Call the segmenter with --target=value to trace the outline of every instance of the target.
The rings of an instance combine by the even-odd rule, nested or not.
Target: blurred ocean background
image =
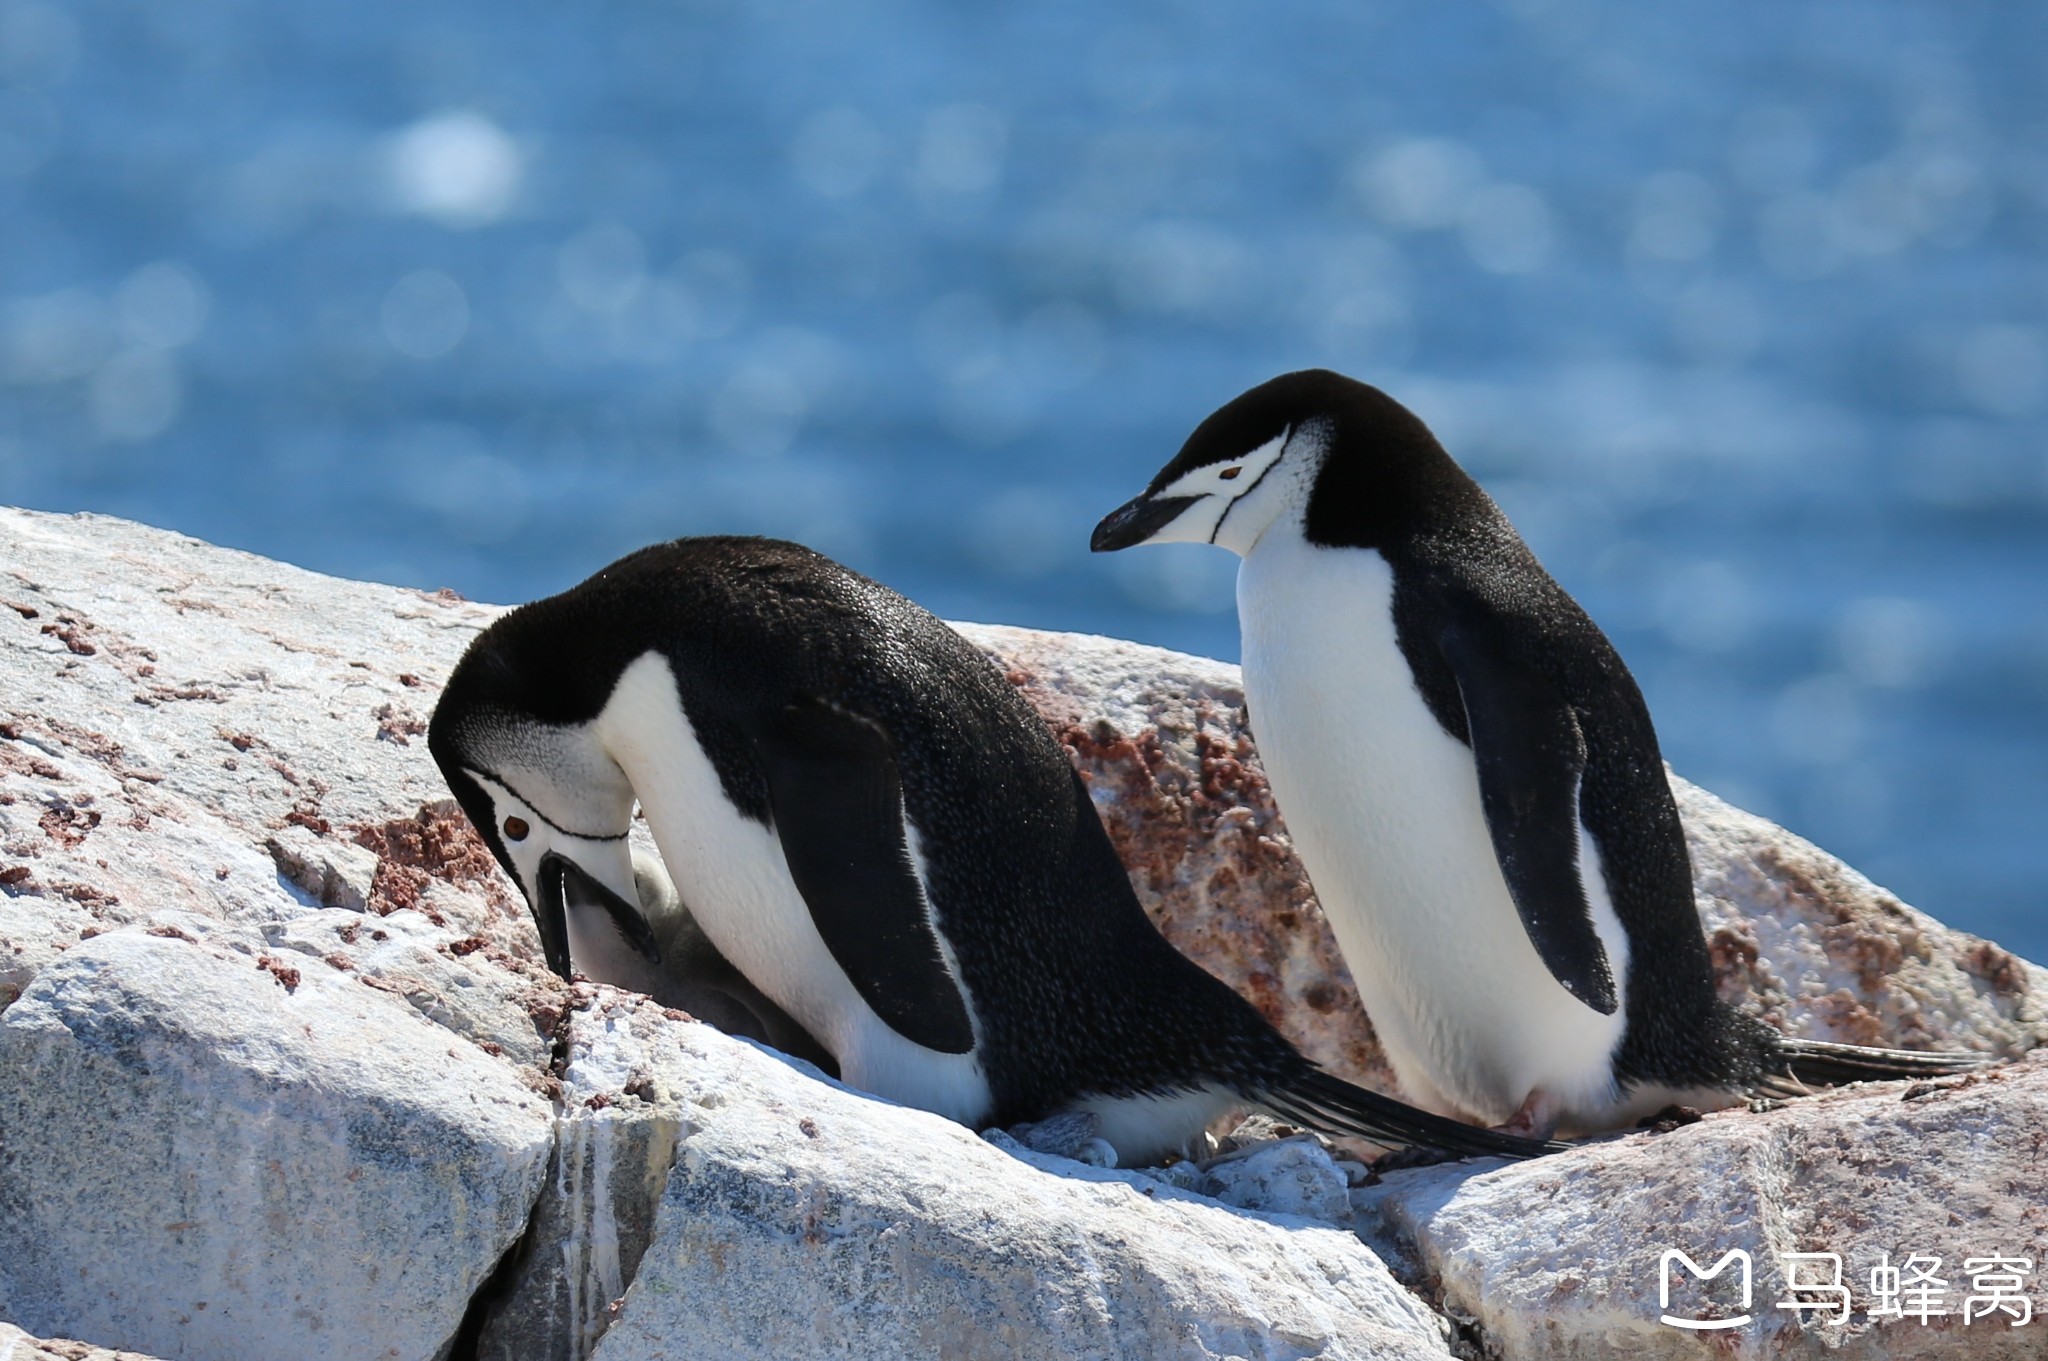
[[[1138,489],[1208,410],[1274,372],[1320,363],[1378,383],[1417,409],[1501,501],[1547,565],[1609,631],[1647,690],[1670,760],[1688,776],[1815,839],[1944,919],[2048,960],[2048,9],[1980,0],[1563,0],[1084,4],[387,0],[281,5],[242,0],[0,0],[0,501],[125,515],[324,570],[510,602],[558,590],[646,540],[714,530],[784,534],[836,555],[949,617],[1104,632],[1233,659],[1232,557],[1199,546],[1090,557],[1093,522]]]

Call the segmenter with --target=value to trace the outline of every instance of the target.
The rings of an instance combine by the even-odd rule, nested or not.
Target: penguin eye
[[[506,837],[513,841],[523,841],[529,835],[530,829],[529,824],[522,818],[514,816],[506,818],[503,824],[503,829]]]
[[[1220,479],[1226,481],[1233,480],[1240,476],[1243,470],[1241,466],[1232,466],[1222,470],[1219,474]]]

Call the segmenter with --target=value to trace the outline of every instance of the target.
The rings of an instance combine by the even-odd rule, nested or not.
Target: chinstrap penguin
[[[1982,1064],[1984,1056],[1881,1050],[1790,1038],[1719,1000],[1696,907],[1686,844],[1647,709],[1632,677],[1604,635],[1538,563],[1499,510],[1412,413],[1374,387],[1318,369],[1284,375],[1246,392],[1205,419],[1142,494],[1104,518],[1092,536],[1096,552],[1158,542],[1209,542],[1237,552],[1243,677],[1255,742],[1284,819],[1404,1092],[1424,1107],[1540,1135],[1609,1129],[1676,1102],[1707,1108],[1842,1081],[1942,1074]]]
[[[451,676],[430,724],[430,748],[461,804],[530,905],[551,966],[565,975],[592,956],[643,982],[665,964],[640,913],[627,837],[636,800],[684,903],[717,953],[828,1052],[849,1085],[977,1127],[1083,1112],[1126,1164],[1185,1147],[1224,1110],[1246,1103],[1327,1131],[1469,1155],[1533,1156],[1548,1147],[1447,1120],[1342,1082],[1316,1069],[1234,992],[1172,949],[1146,917],[1081,780],[1044,723],[989,661],[926,610],[805,548],[772,540],[704,537],[656,545],[619,561],[568,592],[512,610],[477,637]]]

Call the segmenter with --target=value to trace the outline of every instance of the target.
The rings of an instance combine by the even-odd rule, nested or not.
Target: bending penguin
[[[1127,1164],[1184,1147],[1224,1110],[1247,1103],[1328,1131],[1467,1155],[1533,1156],[1548,1147],[1451,1121],[1349,1085],[1319,1071],[1231,990],[1172,949],[1146,918],[1081,780],[1043,722],[996,669],[959,635],[906,599],[800,546],[763,539],[701,538],[656,545],[621,560],[572,590],[509,612],[476,639],[452,675],[431,722],[430,746],[456,796],[530,904],[551,966],[564,975],[596,953],[644,973],[665,966],[638,906],[627,836],[636,799],[683,901],[718,954],[829,1053],[848,1084],[976,1127],[1081,1112]]]
[[[1787,1037],[1719,1000],[1694,899],[1687,847],[1645,702],[1607,638],[1538,563],[1497,507],[1412,414],[1376,388],[1319,369],[1283,375],[1245,393],[1205,419],[1142,494],[1104,518],[1092,536],[1096,552],[1180,540],[1218,544],[1242,556],[1237,586],[1244,684],[1259,753],[1281,811],[1403,1091],[1424,1106],[1539,1136],[1613,1128],[1679,1101],[1706,1109],[1813,1084],[1946,1073],[1982,1064],[1984,1057],[1871,1049]]]

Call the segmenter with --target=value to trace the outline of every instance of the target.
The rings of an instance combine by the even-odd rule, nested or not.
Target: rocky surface
[[[706,1027],[689,1026],[687,1041],[674,1013],[618,990],[577,983],[556,1034],[560,1045],[558,1103],[562,1113],[553,1163],[533,1215],[532,1234],[483,1324],[477,1356],[506,1361],[551,1361],[588,1356],[603,1334],[654,1233],[654,1218],[680,1142],[699,1128],[675,1093],[694,1062],[698,1047],[721,1043]],[[795,1071],[774,1074],[798,1088],[817,1073],[799,1060],[762,1059]]]
[[[1695,889],[1723,995],[1792,1034],[1847,1043],[1925,1048],[1969,1048],[2014,1055],[2048,1041],[2048,972],[1988,941],[1951,929],[1907,905],[1825,851],[1674,776],[1695,874]]]
[[[553,1142],[554,1112],[508,1064],[430,1022],[398,998],[345,971],[276,950],[255,930],[167,912],[149,928],[109,932],[66,951],[0,1019],[0,1147],[6,1150],[0,1212],[11,1247],[0,1255],[0,1313],[35,1332],[109,1340],[169,1356],[304,1355],[313,1340],[337,1335],[362,1356],[430,1356],[460,1325],[468,1299],[523,1230]]]
[[[1358,1227],[1497,1355],[1573,1359],[1720,1356],[1734,1358],[2039,1358],[2047,1353],[2048,1284],[2048,1059],[2038,1058],[1976,1076],[1918,1084],[1879,1084],[1830,1092],[1763,1112],[1723,1111],[1660,1135],[1609,1139],[1552,1159],[1480,1172],[1450,1167],[1407,1173],[1355,1194]],[[1930,1257],[1929,1318],[1874,1316],[1873,1271]],[[1733,1249],[1747,1254],[1754,1274],[1746,1304],[1737,1286],[1740,1263],[1702,1283],[1683,1264],[1671,1263],[1668,1296],[1660,1288],[1666,1250],[1683,1251],[1704,1271]],[[2011,1294],[2029,1299],[2026,1309],[1997,1303],[1995,1255],[2025,1263]],[[1663,1324],[1665,1314],[1689,1320],[1750,1317],[1741,1327],[1700,1333]],[[1832,1254],[1840,1260],[1789,1261],[1781,1254]],[[1898,1291],[1894,1303],[1912,1306],[1917,1296]],[[1786,1299],[1828,1308],[1787,1309]]]
[[[38,1339],[8,1323],[0,1322],[0,1361],[156,1361],[158,1360],[130,1350],[114,1350],[63,1339]]]
[[[493,610],[441,595],[334,580],[115,520],[0,511],[0,1318],[83,1344],[0,1337],[5,1348],[145,1347],[166,1356],[626,1357],[661,1354],[1439,1356],[1659,1355],[1838,1345],[1852,1355],[2002,1355],[1985,1321],[1783,1331],[1784,1317],[1718,1337],[1660,1326],[1640,1259],[1658,1233],[1684,1228],[1693,1252],[1792,1243],[1865,1250],[2042,1253],[2040,1071],[2026,1067],[1916,1092],[1880,1087],[1604,1141],[1531,1167],[1461,1166],[1369,1178],[1313,1141],[1263,1126],[1212,1163],[1138,1175],[1089,1169],[847,1092],[810,1071],[620,992],[558,982],[541,968],[527,915],[443,790],[421,736],[441,679]],[[1233,667],[1108,640],[965,626],[1047,717],[1085,773],[1147,905],[1176,944],[1248,994],[1309,1052],[1344,1074],[1385,1088],[1387,1075],[1258,769]],[[1795,1032],[1830,1038],[2016,1051],[2042,1036],[2043,971],[1914,912],[1813,847],[1677,781],[1723,988]],[[2006,1237],[1959,1243],[1943,1204]],[[1759,1255],[1757,1295],[1779,1288]]]
[[[285,921],[315,904],[412,908],[469,936],[485,931],[516,953],[536,953],[523,911],[447,797],[421,737],[439,681],[471,636],[497,612],[453,598],[327,578],[113,519],[0,511],[0,889],[0,1006],[70,941],[171,908],[245,922]]]
[[[1095,1169],[1018,1149],[1009,1154],[943,1118],[880,1103],[832,1083],[791,1083],[789,1065],[699,1027],[675,1037],[650,1004],[611,996],[580,1018],[570,1082],[650,1109],[682,1135],[638,1270],[595,1354],[599,1361],[646,1361],[691,1354],[707,1337],[720,1339],[718,1354],[735,1358],[933,1356],[953,1358],[1294,1357],[1448,1357],[1440,1320],[1395,1281],[1354,1235],[1299,1219],[1242,1214],[1136,1174]],[[612,1164],[643,1177],[642,1143],[619,1146]]]

